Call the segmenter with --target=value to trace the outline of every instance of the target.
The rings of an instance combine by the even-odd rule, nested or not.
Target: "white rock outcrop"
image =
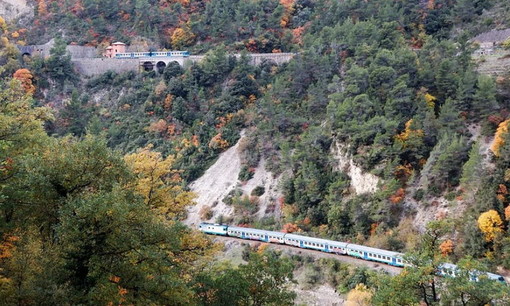
[[[379,178],[372,174],[368,173],[364,173],[362,169],[358,166],[354,164],[352,158],[347,152],[347,146],[336,141],[332,147],[331,153],[333,157],[337,164],[333,169],[337,171],[341,171],[345,173],[350,177],[351,181],[350,183],[356,194],[357,195],[368,193],[373,193],[377,191],[377,187],[379,182]]]

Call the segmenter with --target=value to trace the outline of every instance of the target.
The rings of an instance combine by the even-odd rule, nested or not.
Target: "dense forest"
[[[249,0],[159,0],[36,0],[33,15],[14,23],[0,19],[0,297],[8,304],[186,304],[243,305],[292,304],[296,295],[289,290],[294,268],[304,263],[272,251],[247,249],[243,255],[245,262],[239,266],[214,260],[221,248],[203,235],[182,224],[195,196],[187,186],[202,175],[220,154],[238,142],[241,130],[246,131],[239,181],[248,181],[261,160],[273,175],[283,177],[280,188],[283,195],[277,202],[281,215],[256,219],[255,197],[246,198],[233,194],[229,201],[239,213],[224,222],[345,241],[406,253],[413,266],[396,276],[330,266],[331,283],[351,300],[374,305],[507,304],[510,300],[509,288],[487,280],[471,282],[469,271],[475,269],[507,275],[510,265],[510,72],[496,77],[478,73],[470,39],[487,30],[510,28],[510,9],[504,0],[372,0]],[[65,45],[74,44],[103,48],[118,40],[148,50],[171,49],[206,55],[203,61],[187,66],[169,65],[161,71],[113,73],[86,79],[75,72]],[[334,149],[339,148],[357,165],[380,180],[376,192],[358,194],[352,189],[350,176],[336,168]],[[279,66],[267,60],[258,66],[250,65],[248,53],[296,52],[291,62]],[[56,39],[49,58],[22,57],[15,45],[44,43]],[[435,270],[442,262],[458,262],[460,278],[435,278]],[[433,213],[422,228],[414,226],[418,215]],[[443,202],[446,209],[436,209]]]

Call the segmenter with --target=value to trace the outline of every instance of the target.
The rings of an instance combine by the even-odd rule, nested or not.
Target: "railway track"
[[[328,253],[310,249],[304,249],[288,245],[269,243],[253,240],[247,240],[233,237],[221,236],[212,237],[214,241],[224,243],[230,242],[237,243],[240,245],[244,243],[254,246],[255,245],[267,244],[272,249],[280,250],[293,255],[310,256],[316,259],[325,258],[331,258],[352,265],[362,267],[366,267],[373,270],[386,272],[392,275],[398,275],[402,270],[402,268],[383,264],[364,260],[349,256],[346,256]]]

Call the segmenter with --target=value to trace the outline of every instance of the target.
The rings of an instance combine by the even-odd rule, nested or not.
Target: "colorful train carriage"
[[[347,255],[347,247],[348,243],[335,241],[330,241],[329,246],[329,252],[342,255]]]
[[[308,237],[299,235],[289,234],[285,234],[285,244],[289,244],[303,248],[313,249],[322,251],[326,252],[330,252],[329,246],[332,241],[318,238]]]
[[[234,227],[230,226],[228,229],[227,234],[230,236],[236,237],[244,239],[257,240],[265,242],[280,243],[284,243],[284,233],[248,228],[238,227]]]
[[[403,254],[396,252],[390,251],[374,248],[353,244],[348,244],[346,247],[348,255],[366,260],[374,261],[383,263],[395,266],[403,267],[404,265]]]
[[[228,226],[226,225],[217,224],[205,223],[200,223],[199,228],[199,230],[203,232],[208,234],[221,235],[226,236],[227,234],[227,230]]]

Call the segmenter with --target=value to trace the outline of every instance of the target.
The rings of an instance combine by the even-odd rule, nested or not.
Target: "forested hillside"
[[[218,221],[345,241],[407,253],[414,267],[395,277],[332,269],[332,284],[353,298],[361,295],[370,303],[380,305],[508,303],[510,294],[507,288],[489,281],[469,282],[469,270],[477,269],[509,276],[510,255],[510,71],[496,77],[478,73],[473,53],[477,47],[469,39],[488,30],[510,28],[510,8],[504,0],[372,0],[279,0],[240,1],[148,0],[33,0],[34,15],[9,24],[0,19],[0,99],[0,199],[2,242],[0,246],[0,295],[11,304],[32,305],[44,300],[51,304],[253,304],[292,303],[295,294],[287,291],[295,262],[264,250],[244,255],[246,263],[238,267],[217,263],[212,259],[218,251],[207,238],[181,224],[194,197],[188,188],[222,153],[237,142],[243,129],[246,134],[241,146],[240,184],[251,179],[260,161],[282,183],[277,187],[283,196],[272,201],[277,213],[270,212],[262,219],[256,218],[263,187],[247,196],[234,190],[223,202],[234,207],[234,216],[219,216]],[[90,79],[76,74],[65,46],[71,44],[104,47],[119,40],[138,50],[183,50],[206,55],[205,59],[189,66],[169,65],[162,71],[118,73],[110,72]],[[346,159],[379,182],[362,193],[338,159]],[[267,60],[258,66],[249,65],[249,53],[296,52],[291,62],[279,66]],[[55,44],[48,58],[22,57],[14,44],[43,44],[54,37]],[[435,279],[433,270],[443,262],[458,262],[464,277]],[[234,283],[240,286],[235,293],[228,287]],[[271,278],[275,285],[260,283]],[[211,219],[207,211],[201,217]]]

